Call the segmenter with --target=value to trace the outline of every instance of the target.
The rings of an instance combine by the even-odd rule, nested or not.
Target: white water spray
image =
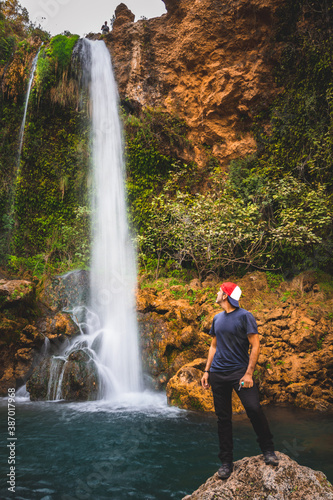
[[[124,184],[124,168],[122,132],[118,112],[118,93],[112,69],[110,54],[103,41],[83,41],[90,46],[91,55],[90,86],[92,113],[94,178],[95,190],[93,200],[93,242],[91,272],[91,307],[100,319],[100,344],[97,349],[99,358],[104,368],[104,382],[103,395],[106,399],[112,395],[132,391],[138,391],[141,387],[141,376],[134,294],[136,283],[136,272],[135,257],[128,228]]]
[[[82,82],[89,85],[92,121],[93,172],[94,184],[92,203],[92,233],[93,239],[90,278],[90,307],[78,306],[72,310],[72,316],[80,328],[81,334],[52,359],[46,399],[60,400],[63,396],[63,386],[67,363],[72,353],[79,351],[84,352],[91,366],[96,368],[99,385],[99,399],[114,400],[142,390],[142,378],[135,305],[136,269],[135,256],[129,232],[126,211],[122,130],[118,113],[118,93],[112,69],[110,54],[103,41],[90,41],[83,39],[77,47],[83,73]]]

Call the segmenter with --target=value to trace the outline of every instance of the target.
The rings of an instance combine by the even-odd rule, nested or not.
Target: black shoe
[[[279,462],[279,460],[274,451],[267,451],[263,453],[265,464],[270,465],[277,466]]]
[[[220,467],[218,471],[218,475],[220,479],[227,479],[231,474],[233,470],[233,463],[223,463],[221,467]]]

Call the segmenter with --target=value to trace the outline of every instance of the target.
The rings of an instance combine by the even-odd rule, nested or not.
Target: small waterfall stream
[[[30,94],[33,81],[37,65],[39,54],[42,47],[44,43],[42,43],[36,55],[33,60],[31,69],[30,74],[27,92],[26,94],[24,112],[23,118],[20,129],[19,138],[18,156],[17,163],[17,172],[19,169],[21,156],[23,144],[26,119],[29,101]]]
[[[92,121],[93,170],[94,186],[92,201],[93,216],[92,221],[92,256],[90,276],[90,306],[78,306],[72,313],[80,329],[81,333],[66,350],[53,358],[51,365],[47,399],[57,400],[62,398],[62,382],[69,357],[80,351],[94,367],[98,374],[99,398],[108,400],[114,397],[142,390],[142,380],[135,306],[136,268],[135,255],[130,236],[127,222],[124,180],[125,170],[124,166],[122,130],[118,113],[118,93],[113,73],[110,54],[103,41],[91,41],[84,39],[78,42],[78,51],[83,72],[82,81],[89,85]]]

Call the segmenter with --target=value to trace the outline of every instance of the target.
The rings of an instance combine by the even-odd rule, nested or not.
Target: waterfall
[[[30,73],[28,87],[25,99],[24,112],[19,134],[19,144],[18,148],[16,168],[14,171],[14,176],[13,183],[9,197],[8,203],[9,207],[9,211],[6,217],[9,223],[10,221],[8,232],[8,241],[10,238],[10,233],[13,227],[14,208],[17,182],[17,179],[19,174],[21,157],[22,150],[24,137],[25,126],[27,113],[30,94],[33,81],[37,64],[39,54],[42,47],[44,43],[42,43],[35,57],[34,57]]]
[[[83,355],[89,365],[98,374],[99,398],[109,400],[131,393],[140,392],[142,388],[142,378],[135,304],[136,268],[135,254],[128,227],[125,188],[125,174],[122,129],[118,113],[119,98],[113,73],[110,54],[103,41],[89,41],[85,39],[79,41],[73,55],[79,58],[82,71],[81,79],[82,84],[89,87],[90,98],[92,143],[93,154],[92,167],[93,178],[92,211],[92,251],[90,275],[90,298],[88,306],[80,304],[72,310],[72,317],[79,327],[81,334],[77,337],[58,354],[51,359],[49,380],[47,391],[47,399],[61,399],[66,392],[65,387],[71,361]]]
[[[100,359],[107,369],[107,384],[105,388],[106,395],[116,390],[118,392],[137,391],[140,387],[140,367],[134,295],[136,283],[136,274],[135,257],[128,228],[125,202],[123,146],[122,133],[118,110],[118,94],[111,63],[110,53],[103,41],[83,41],[89,45],[91,56],[90,89],[92,109],[93,149],[93,166],[95,190],[92,202],[93,210],[93,241],[91,271],[91,306],[100,319],[101,339],[99,350]]]
[[[28,106],[31,89],[37,65],[39,53],[43,45],[43,43],[42,43],[35,57],[34,57],[31,69],[30,74],[27,92],[26,94],[24,112],[23,118],[20,129],[19,138],[18,158],[17,161],[17,170],[19,169],[21,154],[23,145],[25,125]]]

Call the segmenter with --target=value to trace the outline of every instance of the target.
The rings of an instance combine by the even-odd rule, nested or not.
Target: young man
[[[231,475],[233,468],[232,406],[232,390],[235,390],[241,401],[257,435],[257,440],[264,456],[265,464],[278,465],[278,459],[274,452],[274,445],[268,423],[259,402],[259,391],[252,377],[259,354],[259,338],[256,321],[251,313],[239,307],[239,299],[242,293],[239,287],[233,283],[227,282],[222,284],[218,292],[216,302],[225,310],[214,317],[210,333],[212,339],[205,370],[201,382],[204,389],[212,388],[215,410],[218,420],[218,431],[220,451],[219,455],[222,465],[218,472],[220,479],[226,479]],[[251,354],[247,353],[251,344]]]

